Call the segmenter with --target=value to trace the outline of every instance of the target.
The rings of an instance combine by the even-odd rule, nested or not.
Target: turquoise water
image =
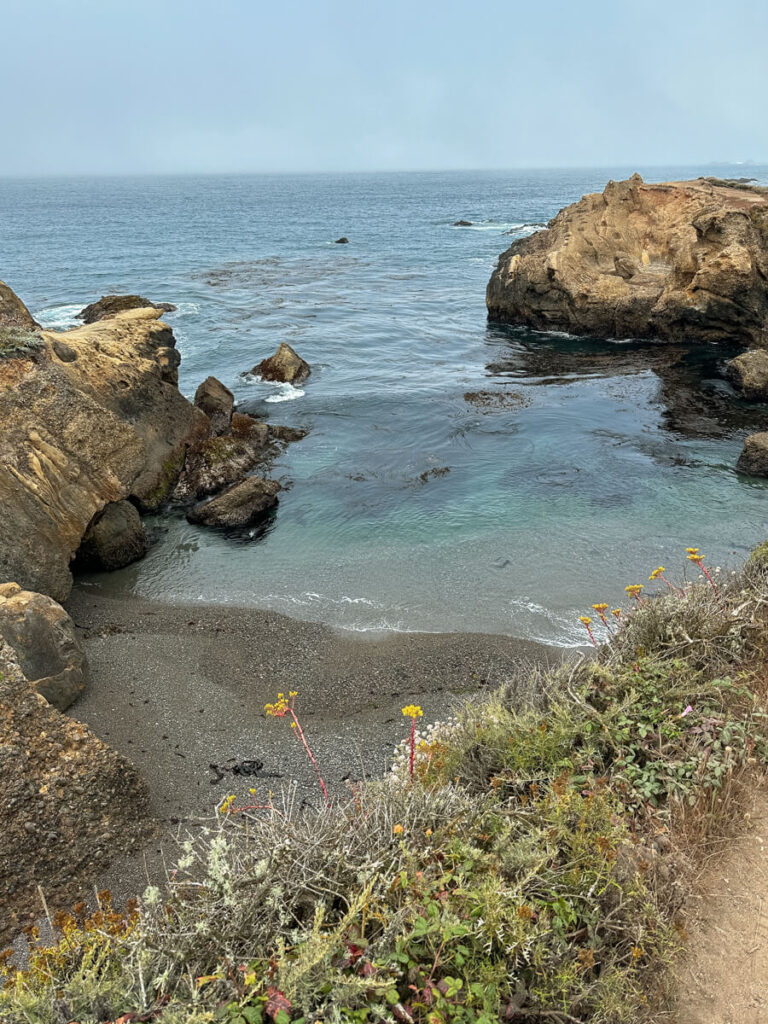
[[[288,488],[266,535],[243,544],[191,526],[178,514],[150,521],[156,543],[143,563],[107,577],[88,577],[86,583],[153,597],[253,604],[353,629],[480,630],[532,637],[566,645],[584,640],[577,616],[594,601],[621,602],[626,582],[643,582],[658,563],[682,573],[686,545],[699,545],[712,565],[734,565],[754,543],[768,536],[768,496],[765,483],[736,475],[733,469],[745,434],[768,425],[766,410],[737,400],[720,374],[727,353],[712,347],[586,341],[487,324],[483,291],[497,256],[514,238],[533,231],[565,204],[631,171],[602,169],[554,172],[0,180],[3,276],[47,325],[67,327],[75,311],[103,293],[133,291],[180,306],[170,317],[183,357],[180,386],[188,395],[210,373],[233,389],[242,408],[310,431],[274,468]],[[242,376],[282,340],[288,341],[313,365],[313,375],[299,390]],[[768,168],[640,168],[647,179],[750,173],[768,182]],[[502,407],[476,406],[463,396],[475,390],[511,393]],[[460,217],[475,222],[471,229],[452,226]]]

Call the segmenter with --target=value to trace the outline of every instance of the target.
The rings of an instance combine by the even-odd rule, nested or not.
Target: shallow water
[[[88,577],[84,583],[160,598],[253,604],[353,629],[473,630],[508,633],[568,645],[585,639],[577,616],[594,601],[622,602],[626,582],[643,582],[658,563],[682,573],[686,545],[699,545],[712,565],[734,564],[768,532],[767,485],[733,472],[744,435],[768,424],[761,408],[737,400],[721,377],[722,349],[592,341],[487,325],[483,292],[497,256],[516,237],[534,231],[563,205],[630,171],[605,169],[588,171],[321,176],[246,176],[0,181],[4,276],[46,325],[66,328],[79,308],[103,293],[134,291],[180,306],[170,318],[182,354],[181,387],[188,395],[210,373],[232,388],[241,407],[311,432],[280,459],[274,474],[289,486],[264,536],[239,544],[173,516],[150,521],[157,542],[143,563],[110,576]],[[282,340],[288,341],[313,365],[313,375],[299,390],[242,376]],[[648,181],[707,174],[768,176],[768,168],[698,168],[646,169]],[[465,400],[465,392],[504,393],[489,406]],[[460,217],[474,222],[470,229],[452,226]]]

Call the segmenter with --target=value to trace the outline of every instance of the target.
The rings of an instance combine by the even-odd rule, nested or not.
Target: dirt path
[[[673,1024],[768,1024],[768,786],[763,785],[752,794],[747,806],[747,830],[739,837],[729,842],[723,855],[713,860],[705,870],[696,896],[691,897],[687,931],[689,935],[688,952],[677,969],[677,1010],[658,1019]]]

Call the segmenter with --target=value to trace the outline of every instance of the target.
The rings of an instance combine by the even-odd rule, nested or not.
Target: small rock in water
[[[260,375],[264,380],[290,383],[295,384],[300,383],[309,377],[311,370],[310,365],[298,355],[292,347],[285,342],[281,342],[274,355],[264,360],[252,369],[252,373]]]
[[[466,227],[473,226],[473,222],[466,220],[461,220],[455,221],[453,226]]]
[[[345,236],[343,236],[335,240],[335,244],[349,244],[349,239]]]

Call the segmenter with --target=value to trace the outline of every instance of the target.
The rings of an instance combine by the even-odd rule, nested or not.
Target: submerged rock
[[[277,495],[281,488],[279,482],[254,476],[229,488],[209,501],[198,504],[187,514],[187,519],[192,523],[210,527],[241,529],[260,521],[278,502]]]
[[[86,324],[90,324],[113,317],[120,313],[137,308],[151,308],[164,312],[172,312],[176,310],[175,306],[169,303],[154,303],[150,300],[138,295],[108,295],[87,306],[77,314],[76,318],[81,320]]]
[[[126,566],[144,557],[150,546],[138,510],[131,502],[123,500],[108,505],[89,526],[76,555],[76,566],[81,569],[112,571]]]
[[[461,220],[455,221],[453,226],[466,227],[473,226],[473,222],[466,220]]]
[[[85,654],[76,635],[74,624],[63,608],[49,597],[24,590],[15,583],[0,584],[0,639],[12,648],[19,666],[30,686],[58,710],[63,711],[78,697],[85,687],[87,676],[87,664]]]
[[[489,283],[486,296],[489,319],[536,328],[609,338],[659,338],[672,341],[697,340],[735,342],[744,346],[768,344],[768,190],[697,179],[692,181],[645,184],[638,174],[624,182],[609,182],[602,194],[591,194],[560,211],[544,230],[517,241],[501,256]]]
[[[252,373],[260,375],[264,380],[284,382],[295,384],[300,383],[309,377],[311,370],[310,365],[298,355],[292,347],[286,343],[281,342],[274,355],[264,360],[252,369]]]
[[[727,376],[738,389],[748,399],[759,400],[768,398],[768,351],[761,349],[755,349],[744,353],[729,361],[726,365]]]
[[[764,477],[768,476],[768,432],[760,432],[747,437],[737,463],[737,470],[747,474]]]
[[[194,399],[194,404],[199,408],[211,419],[211,430],[214,435],[224,434],[229,429],[234,407],[234,394],[215,377],[210,376],[198,386]]]
[[[349,244],[349,239],[345,236],[343,236],[335,240],[335,244]]]

